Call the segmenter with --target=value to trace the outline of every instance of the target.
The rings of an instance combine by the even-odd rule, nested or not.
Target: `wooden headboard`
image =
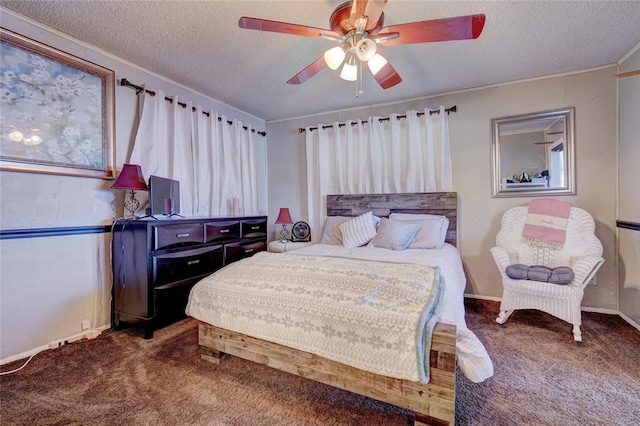
[[[457,247],[457,192],[435,192],[433,193],[399,193],[377,194],[333,195],[327,195],[327,216],[356,216],[371,211],[377,216],[386,217],[393,213],[430,214],[446,216],[449,220],[449,226],[445,242]]]

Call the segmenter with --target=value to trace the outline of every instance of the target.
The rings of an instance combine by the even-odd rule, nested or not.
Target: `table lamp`
[[[289,209],[287,208],[280,208],[279,214],[274,224],[282,224],[281,235],[280,241],[283,243],[287,243],[287,232],[286,225],[293,223],[290,216]]]
[[[116,189],[130,190],[131,192],[125,197],[124,204],[125,209],[129,212],[129,217],[135,217],[135,211],[139,208],[140,202],[135,198],[135,190],[148,190],[147,186],[142,173],[140,165],[128,164],[123,164],[123,167],[118,177],[111,188]]]

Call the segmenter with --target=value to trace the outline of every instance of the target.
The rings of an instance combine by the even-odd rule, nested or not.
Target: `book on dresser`
[[[239,217],[150,220],[134,220],[120,219],[114,222],[112,236],[112,271],[113,275],[112,298],[112,327],[119,330],[126,324],[143,326],[145,338],[152,338],[154,330],[185,318],[185,310],[190,290],[197,281],[230,263],[267,249],[267,216],[246,216]]]

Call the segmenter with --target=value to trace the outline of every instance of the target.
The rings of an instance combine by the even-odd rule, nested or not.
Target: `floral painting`
[[[113,123],[113,72],[3,29],[0,47],[0,155],[2,169],[113,178],[113,145],[112,141]]]

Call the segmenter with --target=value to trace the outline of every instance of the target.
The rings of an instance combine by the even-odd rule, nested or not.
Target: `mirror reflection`
[[[574,185],[575,173],[573,169],[574,143],[574,124],[573,120],[574,108],[563,109],[492,119],[493,145],[492,169],[493,177],[493,197],[529,196],[555,194],[575,194]]]

